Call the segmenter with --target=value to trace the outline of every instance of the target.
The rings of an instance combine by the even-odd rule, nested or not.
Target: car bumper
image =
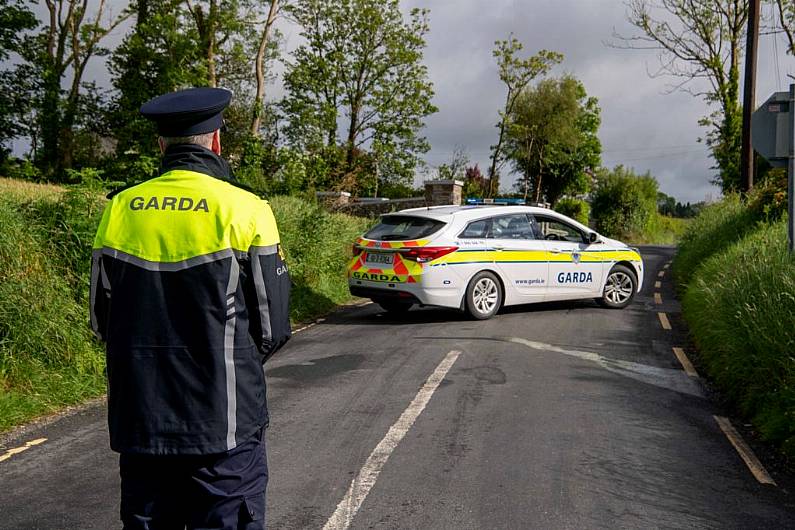
[[[464,293],[460,288],[451,286],[432,288],[425,286],[421,283],[388,283],[349,278],[349,289],[352,295],[372,299],[382,298],[382,299],[411,301],[416,304],[454,308],[460,308]]]

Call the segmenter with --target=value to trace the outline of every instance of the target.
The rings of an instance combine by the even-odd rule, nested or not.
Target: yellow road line
[[[661,283],[660,281],[656,281],[654,286],[656,289],[660,289],[661,287]]]
[[[700,378],[697,372],[682,348],[676,347],[672,347],[673,351],[683,368],[687,375],[696,378]]]
[[[713,416],[721,429],[735,448],[753,475],[760,483],[773,485],[777,485],[748,445],[735,429],[728,418],[717,416]]]
[[[48,438],[40,438],[28,442],[23,446],[7,450],[5,454],[0,455],[0,462],[10,459],[13,456],[22,452],[23,452],[32,447],[40,444],[46,441]]]
[[[658,312],[658,316],[662,326],[664,330],[671,330],[672,328],[666,313],[662,312]]]
[[[655,292],[654,295],[654,299],[656,304],[662,304],[662,300],[661,296],[659,292]]]
[[[660,278],[664,277],[665,272],[666,271],[662,270],[660,272],[659,270],[658,277]]]

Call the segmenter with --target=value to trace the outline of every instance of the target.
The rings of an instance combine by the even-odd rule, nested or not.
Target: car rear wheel
[[[498,279],[493,273],[486,271],[482,271],[474,276],[468,285],[465,296],[465,304],[467,312],[476,319],[483,320],[488,319],[495,315],[501,306],[503,299],[503,294],[501,285]]]
[[[414,303],[401,301],[394,300],[372,300],[376,303],[388,313],[393,313],[398,314],[407,312],[412,306]]]
[[[596,300],[604,307],[615,309],[622,309],[630,304],[634,296],[637,289],[637,281],[634,272],[625,266],[621,265],[615,265],[608,275],[602,297]]]

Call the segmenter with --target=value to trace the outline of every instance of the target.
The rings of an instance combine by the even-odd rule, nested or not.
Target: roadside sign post
[[[795,252],[795,84],[791,84],[789,92],[789,114],[788,118],[789,139],[788,174],[788,218],[789,252]]]
[[[788,167],[788,216],[789,252],[795,252],[795,102],[795,84],[791,84],[788,92],[777,92],[772,95],[753,113],[751,123],[753,148],[774,167]]]

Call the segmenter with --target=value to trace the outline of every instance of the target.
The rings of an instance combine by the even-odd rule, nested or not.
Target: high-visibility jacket
[[[155,178],[118,192],[107,204],[94,243],[91,280],[91,324],[98,337],[106,342],[110,442],[114,451],[156,454],[204,454],[224,452],[249,439],[268,422],[264,361],[289,338],[289,277],[282,257],[277,226],[268,203],[253,194],[202,171],[202,165],[183,164]],[[210,151],[193,146],[189,157],[212,159]]]

